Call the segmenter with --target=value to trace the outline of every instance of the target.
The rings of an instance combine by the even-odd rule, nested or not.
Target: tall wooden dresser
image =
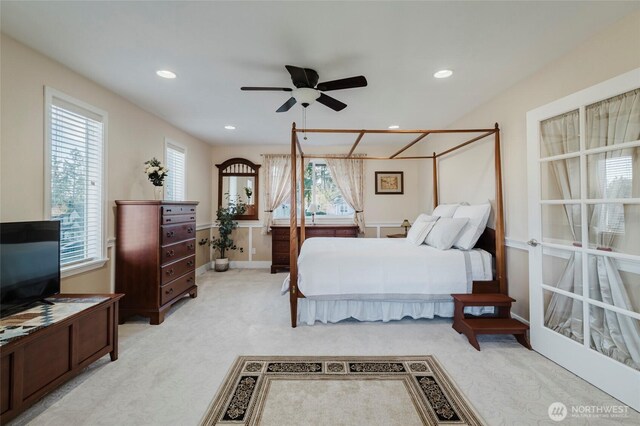
[[[197,287],[195,283],[196,215],[197,202],[141,201],[117,201],[116,220],[116,292],[126,294],[119,304],[120,324],[133,315],[149,316],[151,325],[163,323],[165,313],[177,300],[188,294],[194,299],[197,295]]]
[[[272,237],[272,257],[271,274],[275,273],[279,270],[289,270],[290,266],[290,254],[289,250],[290,238],[290,225],[271,225]],[[357,238],[359,230],[357,225],[333,225],[324,224],[320,225],[311,225],[305,226],[305,238],[322,237],[340,237]],[[298,237],[300,233],[300,227],[298,227]]]

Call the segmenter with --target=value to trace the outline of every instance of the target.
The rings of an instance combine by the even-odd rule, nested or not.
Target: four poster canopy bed
[[[352,133],[358,135],[348,154],[341,156],[312,154],[312,158],[340,158],[346,160],[413,160],[432,159],[434,216],[421,215],[417,218],[408,239],[368,238],[314,238],[305,240],[305,214],[298,219],[296,209],[291,207],[290,222],[290,274],[283,284],[283,293],[289,291],[292,328],[297,326],[298,321],[311,325],[317,320],[324,322],[336,322],[349,317],[367,321],[401,319],[407,315],[414,318],[453,317],[452,293],[495,293],[508,294],[504,241],[504,226],[499,127],[483,129],[437,130],[375,130],[297,129],[294,122],[291,132],[291,206],[298,206],[298,198],[304,202],[304,153],[297,133]],[[491,209],[488,204],[478,206],[438,205],[438,158],[450,155],[459,149],[494,135],[495,183],[495,230],[485,226]],[[354,151],[366,134],[413,134],[417,135],[410,143],[388,157],[374,157],[354,155]],[[431,134],[474,134],[481,134],[444,151],[427,156],[401,156],[402,153]],[[457,248],[451,248],[453,241],[449,241],[441,248],[442,241],[454,227]],[[475,315],[493,311],[493,308],[466,308]],[[455,217],[453,211],[468,212],[461,218]]]

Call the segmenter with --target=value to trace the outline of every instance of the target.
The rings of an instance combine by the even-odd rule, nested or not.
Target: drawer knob
[[[173,209],[166,209],[166,213],[167,211],[168,213],[173,211],[171,210]]]
[[[165,291],[165,294],[172,294],[174,290],[173,289],[173,288],[170,289]]]
[[[193,266],[194,263],[192,259],[191,261],[187,262],[187,266]]]
[[[166,271],[167,275],[171,276],[172,275],[174,274],[174,270],[172,269]]]
[[[166,222],[170,222],[173,220],[171,218],[167,218],[166,220],[165,218]]]
[[[173,256],[175,253],[173,249],[171,250],[166,252],[166,255],[169,257]]]
[[[174,231],[167,232],[167,237],[173,237],[175,235]]]
[[[189,251],[190,250],[194,248],[194,245],[193,244],[189,244],[188,247]]]
[[[189,233],[192,233],[193,231],[193,227],[192,229],[191,227],[187,229],[188,234]]]
[[[193,216],[190,217],[191,220],[195,220],[195,217]]]
[[[187,282],[192,282],[193,281],[193,277],[189,277],[187,280]]]

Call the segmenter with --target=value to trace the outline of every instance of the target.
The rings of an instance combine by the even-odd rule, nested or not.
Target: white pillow
[[[440,218],[435,224],[432,229],[428,234],[425,243],[433,247],[443,250],[450,249],[469,220],[466,218]]]
[[[433,216],[445,218],[450,218],[454,217],[454,214],[456,210],[460,205],[461,204],[439,204],[434,210],[432,214]]]
[[[437,217],[428,215],[424,213],[421,213],[414,221],[414,223],[421,221],[433,222],[437,220],[439,218]]]
[[[413,225],[410,229],[406,237],[407,241],[417,246],[423,244],[428,234],[431,230],[436,222],[432,221],[416,220]]]
[[[454,246],[461,249],[468,250],[472,249],[485,229],[490,214],[491,208],[490,203],[466,206],[460,206],[456,211],[453,218],[468,218],[469,220],[465,227],[454,243]]]

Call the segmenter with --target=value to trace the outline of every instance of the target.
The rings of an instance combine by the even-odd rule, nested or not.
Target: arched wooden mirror
[[[220,164],[216,164],[219,170],[218,189],[218,206],[226,207],[229,200],[234,201],[241,201],[247,204],[247,208],[245,214],[236,217],[236,220],[258,220],[259,204],[259,169],[261,166],[243,158],[232,158]],[[224,195],[229,193],[229,199]]]

